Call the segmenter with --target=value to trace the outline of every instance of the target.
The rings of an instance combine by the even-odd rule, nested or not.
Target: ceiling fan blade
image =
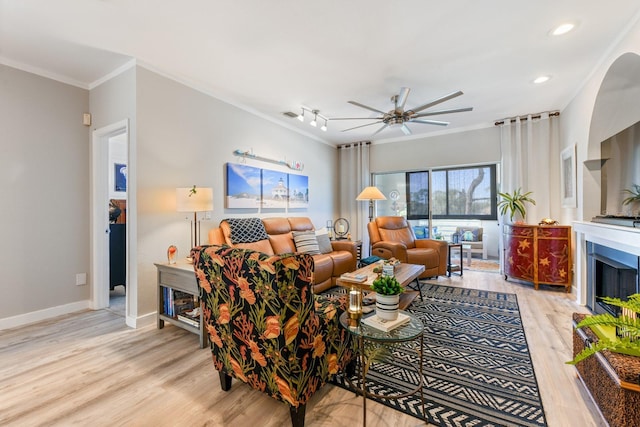
[[[383,130],[389,126],[388,124],[385,124],[375,132],[372,135],[372,136],[377,134],[381,132]]]
[[[403,123],[401,127],[401,129],[405,135],[410,135],[412,134],[411,130],[407,127],[405,123]]]
[[[382,121],[378,121],[378,122],[371,123],[354,127],[342,130],[342,132],[344,132],[360,128],[376,124],[381,123],[382,123]]]
[[[448,100],[452,99],[461,95],[463,95],[463,91],[458,91],[453,93],[452,93],[436,99],[416,108],[409,110],[410,112],[415,113],[416,113],[425,109],[439,104]]]
[[[463,112],[472,111],[474,107],[467,107],[465,108],[454,109],[448,110],[443,110],[435,111],[424,113],[414,115],[411,117],[417,118],[431,116],[435,115],[444,114]]]
[[[355,101],[349,101],[347,102],[362,108],[367,109],[371,111],[379,113],[383,115],[386,113],[372,107],[367,106],[363,104],[359,103]]]
[[[449,122],[442,121],[426,120],[412,120],[409,122],[413,123],[417,123],[434,125],[445,126],[449,125]]]
[[[350,117],[348,118],[328,118],[329,121],[344,120],[381,120],[384,118],[382,117]]]
[[[404,110],[404,107],[410,91],[410,88],[404,87],[402,87],[399,94],[396,99],[396,109]]]

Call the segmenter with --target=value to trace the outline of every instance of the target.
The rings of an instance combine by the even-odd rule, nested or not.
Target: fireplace
[[[620,314],[618,307],[612,306],[600,301],[601,297],[619,298],[624,300],[630,295],[640,292],[638,275],[639,263],[640,258],[636,255],[606,246],[587,241],[587,306],[596,313],[609,313],[615,316]]]

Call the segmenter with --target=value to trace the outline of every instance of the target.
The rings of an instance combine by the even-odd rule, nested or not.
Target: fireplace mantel
[[[578,235],[582,234],[585,240],[640,256],[640,229],[636,228],[584,221],[573,221],[573,228]]]
[[[640,229],[631,227],[591,222],[589,221],[575,221],[571,224],[576,234],[575,257],[576,266],[574,276],[575,280],[574,284],[576,293],[576,301],[582,305],[587,305],[587,263],[586,242],[591,242],[632,254],[640,257]]]

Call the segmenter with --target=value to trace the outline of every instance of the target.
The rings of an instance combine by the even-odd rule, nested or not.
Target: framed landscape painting
[[[306,209],[309,205],[309,199],[308,176],[290,174],[288,175],[289,187],[289,192],[288,207],[294,209]]]
[[[260,207],[261,197],[261,169],[241,164],[227,163],[226,172],[227,177],[226,182],[226,208],[251,208],[255,209]]]
[[[127,165],[123,163],[114,163],[114,192],[127,192]]]
[[[288,173],[264,169],[262,171],[262,207],[264,208],[273,209],[286,208],[289,195],[288,184]]]
[[[563,150],[561,153],[561,189],[562,207],[573,208],[577,208],[576,187],[576,160],[575,145],[571,145]]]

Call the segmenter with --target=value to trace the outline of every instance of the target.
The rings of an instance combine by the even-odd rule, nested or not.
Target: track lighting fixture
[[[313,118],[309,125],[314,127],[318,127],[318,119],[324,120],[324,124],[319,128],[326,133],[328,126],[328,118],[320,114],[319,110],[310,109],[306,107],[301,107],[301,113],[296,116],[295,113],[286,113],[285,115],[292,118],[295,117],[302,122],[304,122],[305,111],[313,114]]]

